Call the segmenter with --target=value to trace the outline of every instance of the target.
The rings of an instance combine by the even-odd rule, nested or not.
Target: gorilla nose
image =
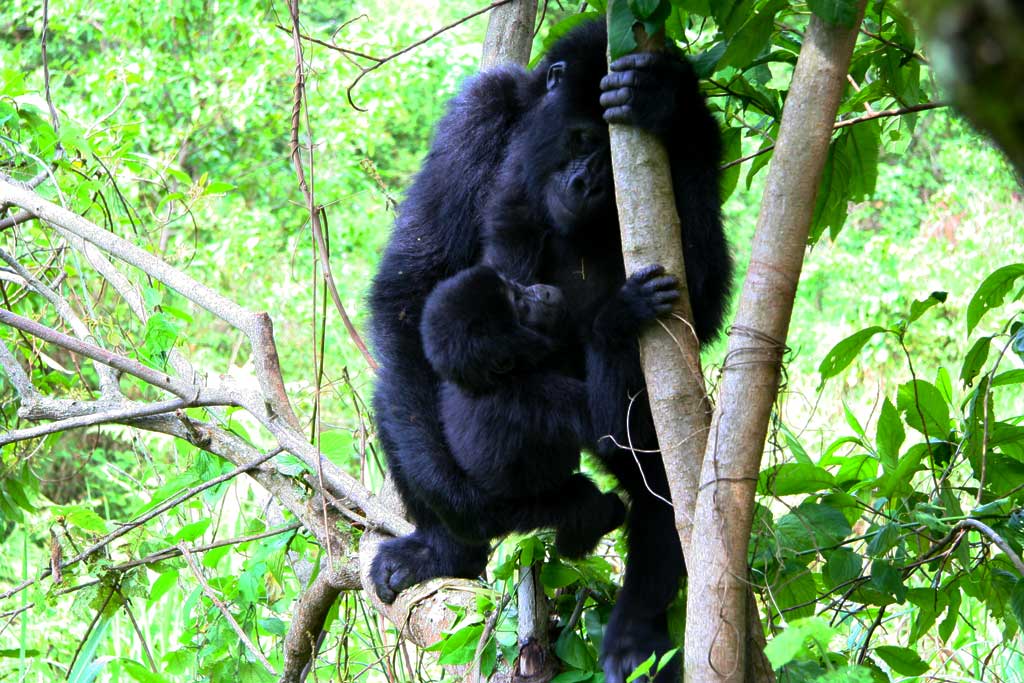
[[[551,305],[560,305],[562,301],[562,293],[558,288],[545,285],[537,285],[537,294],[539,299],[546,304]]]

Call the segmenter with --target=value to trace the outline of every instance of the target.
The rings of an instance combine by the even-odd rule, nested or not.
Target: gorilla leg
[[[672,510],[667,504],[644,491],[636,491],[628,520],[629,551],[623,587],[617,600],[605,632],[602,660],[606,683],[623,683],[633,670],[655,651],[659,656],[675,646],[668,634],[667,609],[675,597],[685,570]],[[659,683],[676,683],[680,674],[680,658],[677,654],[655,679]]]
[[[382,542],[371,565],[371,577],[378,597],[387,604],[392,603],[401,591],[412,586],[437,577],[477,578],[485,569],[489,553],[489,545],[466,545],[451,535],[442,525],[420,527],[412,534]]]
[[[556,532],[555,545],[560,554],[570,558],[580,558],[590,553],[602,536],[621,525],[625,518],[625,508],[619,497],[613,493],[602,493],[587,476],[578,473],[570,476],[566,482],[557,488],[538,496],[505,503],[514,507],[505,518],[511,522],[509,527],[501,530],[497,536],[511,531],[528,532],[538,528],[553,527]]]

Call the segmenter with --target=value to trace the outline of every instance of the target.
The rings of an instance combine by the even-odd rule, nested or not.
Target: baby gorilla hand
[[[622,342],[632,339],[636,332],[646,323],[671,312],[673,304],[680,296],[678,279],[671,275],[666,275],[663,267],[659,265],[649,265],[633,273],[622,286],[617,294],[605,306],[595,320],[594,327],[595,337],[606,342]]]

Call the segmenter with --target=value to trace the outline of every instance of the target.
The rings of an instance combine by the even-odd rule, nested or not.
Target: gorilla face
[[[539,284],[526,287],[507,280],[508,294],[515,317],[520,325],[549,336],[554,336],[563,329],[566,318],[563,293],[556,287]]]
[[[538,70],[534,76],[539,98],[536,106],[528,112],[509,156],[515,170],[515,177],[527,187],[530,205],[542,211],[541,219],[554,232],[563,236],[584,238],[609,225],[614,229],[616,220],[608,129],[602,117],[600,83],[603,61],[594,65],[577,61],[556,61]]]
[[[579,120],[567,126],[560,140],[559,150],[563,163],[551,173],[545,186],[543,202],[552,220],[553,227],[563,235],[575,235],[577,226],[590,222],[596,217],[607,219],[608,211],[614,216],[613,189],[607,126],[586,120]]]

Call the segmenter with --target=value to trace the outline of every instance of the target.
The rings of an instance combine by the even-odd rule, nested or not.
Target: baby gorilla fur
[[[560,371],[558,350],[571,330],[562,295],[558,288],[541,285],[522,287],[506,280],[490,267],[477,265],[439,284],[426,301],[421,328],[426,357],[443,381],[440,390],[440,411],[447,442],[457,463],[489,502],[480,512],[492,537],[550,526],[556,530],[555,547],[566,557],[581,557],[592,551],[598,540],[625,520],[625,508],[616,494],[601,492],[586,475],[578,473],[581,448],[593,441],[585,383]]]

